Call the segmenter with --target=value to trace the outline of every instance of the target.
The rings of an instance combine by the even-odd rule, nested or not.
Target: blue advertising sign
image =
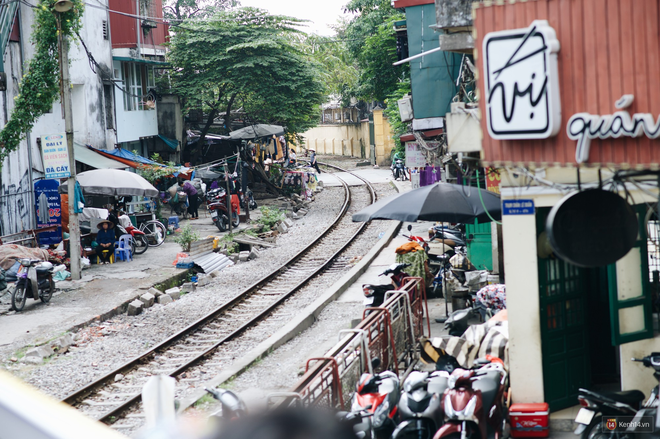
[[[503,200],[502,211],[502,215],[533,215],[535,212],[535,208],[534,201],[530,199],[519,199],[517,200]]]
[[[35,193],[35,207],[37,214],[37,228],[42,228],[55,225],[59,226],[55,231],[39,233],[38,235],[40,245],[54,245],[59,244],[62,240],[61,213],[61,202],[60,195],[58,191],[59,183],[57,180],[41,180],[34,183]]]

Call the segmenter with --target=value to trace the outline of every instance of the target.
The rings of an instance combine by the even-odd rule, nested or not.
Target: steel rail
[[[185,337],[196,332],[210,322],[214,320],[243,300],[254,291],[264,286],[278,276],[281,272],[301,259],[337,226],[344,217],[351,203],[351,196],[348,184],[339,177],[337,177],[343,185],[346,196],[340,212],[332,223],[320,236],[278,268],[240,293],[222,306],[208,314],[149,350],[86,386],[67,396],[62,401],[72,405],[78,404],[85,398],[97,390],[114,382],[114,377],[120,373],[125,373],[152,359],[158,353],[166,350]],[[344,251],[365,228],[366,223],[359,227],[347,242],[316,270],[292,288],[264,310],[237,329],[169,374],[174,377],[202,361],[224,344],[240,335],[256,323],[262,320],[270,314],[282,303],[332,263],[340,253]],[[108,423],[114,422],[117,417],[139,401],[141,396],[139,393],[104,414],[98,420]],[[371,196],[372,203],[376,201],[377,195],[369,182],[361,177],[351,173],[365,182]],[[344,172],[348,172],[338,167],[330,166]]]

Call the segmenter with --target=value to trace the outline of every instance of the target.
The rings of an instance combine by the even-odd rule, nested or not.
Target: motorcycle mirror
[[[375,369],[379,367],[381,363],[381,359],[377,357],[376,357],[372,359],[371,363],[373,368]]]
[[[412,229],[412,225],[408,225],[407,228],[407,229],[410,233]]]

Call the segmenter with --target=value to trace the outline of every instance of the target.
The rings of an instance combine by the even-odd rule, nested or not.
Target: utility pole
[[[229,221],[229,233],[232,234],[233,232],[232,219],[233,221],[233,214],[231,204],[231,197],[229,177],[227,164],[226,161],[223,167],[225,175],[227,195],[226,198],[227,202],[227,206]]]
[[[59,56],[63,107],[69,164],[70,175],[67,181],[68,197],[69,225],[69,248],[71,280],[79,280],[81,277],[81,259],[80,236],[79,219],[76,211],[75,198],[76,167],[74,153],[72,107],[71,87],[69,73],[68,50],[68,42],[65,38],[61,30],[61,13],[66,12],[74,5],[69,1],[65,0],[59,0],[54,7],[57,15],[58,33],[58,50]]]

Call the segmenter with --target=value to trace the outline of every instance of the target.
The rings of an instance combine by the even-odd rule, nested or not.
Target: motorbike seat
[[[484,375],[479,377],[472,384],[473,389],[482,391],[482,403],[485,410],[488,411],[493,404],[495,398],[500,385],[501,375],[499,371],[487,371]]]
[[[631,390],[627,391],[605,392],[602,395],[619,402],[630,405],[634,407],[638,407],[641,402],[645,399],[645,395],[641,391],[637,390]]]
[[[48,273],[49,273],[50,269],[45,267],[36,267],[37,275],[44,275]]]

